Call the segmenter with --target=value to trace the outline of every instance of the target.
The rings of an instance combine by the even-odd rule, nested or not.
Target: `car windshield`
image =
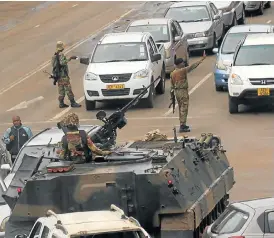
[[[131,26],[128,28],[128,32],[148,32],[152,35],[155,42],[169,42],[170,38],[169,31],[168,32],[168,27],[165,23],[165,25],[147,25]]]
[[[242,66],[263,65],[274,65],[274,56],[273,58],[274,52],[274,44],[272,45],[256,45],[242,46],[239,50],[236,57],[234,64],[236,66]]]
[[[240,231],[241,229],[248,219],[249,215],[246,213],[237,209],[232,206],[229,206],[224,212],[214,223],[212,226],[211,231],[213,233],[217,234],[221,234],[234,233]]]
[[[167,13],[165,17],[167,18],[171,18],[176,20],[179,22],[191,22],[208,21],[210,20],[209,13],[206,6],[191,6],[187,7],[182,7],[170,8]]]
[[[98,45],[98,46],[95,51],[92,61],[92,63],[101,63],[112,62],[133,61],[146,61],[148,58],[145,44],[143,43],[117,43],[113,44],[104,44]]]

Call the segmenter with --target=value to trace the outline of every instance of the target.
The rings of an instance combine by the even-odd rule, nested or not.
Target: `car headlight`
[[[135,73],[134,72],[133,78],[144,78],[148,77],[149,72],[148,71],[147,69],[143,69],[145,70],[141,70]]]
[[[216,64],[217,69],[223,70],[227,70],[227,67],[223,64],[222,60],[219,60]]]
[[[195,38],[204,37],[206,37],[210,35],[210,32],[208,31],[204,31],[206,32],[201,32],[195,33]]]
[[[3,219],[1,224],[0,227],[0,232],[4,232],[5,230],[6,222],[8,221],[9,217],[9,216]]]
[[[232,74],[231,77],[231,84],[238,85],[243,85],[243,82],[239,75],[235,74]]]
[[[85,80],[98,80],[99,76],[98,78],[98,75],[97,75],[89,72],[85,74]]]

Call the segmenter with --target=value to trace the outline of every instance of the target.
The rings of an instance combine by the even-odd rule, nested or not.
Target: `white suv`
[[[89,66],[88,67],[84,76],[84,88],[86,109],[91,110],[95,109],[96,101],[127,99],[133,99],[142,91],[143,86],[148,87],[154,80],[154,87],[151,87],[143,98],[146,102],[147,108],[153,108],[153,101],[155,93],[164,94],[165,90],[165,50],[163,45],[156,45],[155,41],[150,33],[132,32],[124,32],[122,33],[111,33],[104,35],[97,44],[91,58],[82,58],[80,62]]]
[[[238,113],[238,105],[243,104],[252,104],[274,102],[274,33],[263,33],[257,34],[247,35],[239,44],[236,49],[228,81],[229,101],[229,113]]]
[[[151,238],[149,234],[142,228],[137,220],[132,217],[127,217],[122,210],[114,205],[111,205],[110,210],[100,211],[77,212],[64,214],[55,214],[53,211],[49,210],[46,217],[42,217],[37,220],[31,230],[30,235],[22,234],[15,235],[15,238],[70,238],[93,237],[97,238],[114,237],[130,237]]]

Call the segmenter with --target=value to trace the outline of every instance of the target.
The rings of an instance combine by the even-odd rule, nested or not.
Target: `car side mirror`
[[[218,53],[219,49],[217,48],[213,48],[213,53],[216,54]]]
[[[10,171],[11,169],[11,168],[10,164],[2,164],[0,168],[2,170],[6,170]]]
[[[151,58],[152,63],[153,62],[161,60],[161,54],[154,54]]]
[[[220,16],[219,15],[215,15],[213,19],[214,20],[219,20],[220,18]]]
[[[180,36],[176,36],[174,39],[175,42],[179,41],[181,38]]]
[[[89,58],[80,58],[80,63],[82,64],[89,65]]]

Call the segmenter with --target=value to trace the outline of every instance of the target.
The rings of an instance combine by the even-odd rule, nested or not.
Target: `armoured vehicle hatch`
[[[28,233],[36,220],[49,209],[59,214],[73,212],[107,210],[112,203],[121,208],[127,216],[132,216],[138,220],[142,226],[152,235],[163,238],[168,237],[198,237],[205,227],[213,221],[224,210],[228,200],[228,193],[235,183],[233,169],[229,164],[224,150],[220,143],[220,139],[211,135],[204,136],[200,140],[193,138],[182,138],[176,142],[172,139],[155,142],[147,142],[141,141],[133,142],[115,149],[115,153],[107,157],[105,161],[71,165],[69,161],[65,163],[56,161],[56,155],[54,150],[43,156],[38,156],[25,154],[23,159],[16,172],[13,180],[4,197],[7,202],[12,208],[12,213],[6,225],[6,237],[13,237],[18,233]]]

